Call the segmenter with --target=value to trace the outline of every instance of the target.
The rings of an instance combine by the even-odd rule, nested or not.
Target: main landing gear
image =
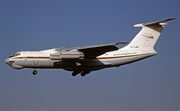
[[[78,74],[82,72],[80,71],[74,71],[73,73],[72,71],[72,76],[76,76]]]
[[[36,75],[38,72],[35,68],[32,73],[34,74],[32,75]]]
[[[77,74],[81,73],[82,78],[84,75],[85,77],[85,75],[90,73],[92,71],[74,71],[73,73],[72,71],[72,76],[76,76]]]

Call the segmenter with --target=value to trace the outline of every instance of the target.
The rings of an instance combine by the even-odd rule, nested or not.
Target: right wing
[[[84,54],[84,58],[96,58],[98,56],[110,51],[114,51],[119,49],[118,48],[117,45],[122,44],[127,44],[127,42],[119,42],[115,43],[107,44],[100,45],[96,45],[83,47],[76,49],[79,51],[83,53]]]
[[[61,48],[57,48],[55,49],[58,53],[51,54],[54,58],[55,59],[82,59],[82,58],[85,59],[83,58],[88,59],[93,59],[100,55],[101,55],[107,52],[112,51],[118,50],[118,49],[117,45],[122,44],[127,44],[127,42],[118,42],[116,43],[107,44],[99,45],[86,46],[82,47],[77,47]]]

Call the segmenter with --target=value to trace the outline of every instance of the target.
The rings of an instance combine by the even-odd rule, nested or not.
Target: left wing
[[[97,45],[82,47],[76,49],[84,54],[84,58],[96,58],[98,56],[110,51],[114,51],[119,49],[118,48],[116,45],[123,44],[127,44],[127,42],[116,42],[118,43],[105,44],[101,45]]]

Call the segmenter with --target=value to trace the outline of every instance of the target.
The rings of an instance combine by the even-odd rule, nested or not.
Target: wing
[[[84,58],[96,58],[98,56],[110,51],[114,51],[119,49],[118,48],[117,45],[122,44],[127,44],[127,42],[119,42],[110,44],[97,45],[82,47],[78,48],[77,50],[83,53],[84,54]]]
[[[118,50],[118,49],[117,45],[122,44],[127,44],[127,42],[118,42],[116,43],[107,44],[99,45],[88,46],[80,47],[75,47],[57,48],[53,49],[57,52],[51,54],[51,57],[50,58],[54,60],[63,60],[67,59],[65,60],[72,59],[83,59],[81,58],[89,59],[93,59],[100,55],[101,55],[107,52],[112,51]]]

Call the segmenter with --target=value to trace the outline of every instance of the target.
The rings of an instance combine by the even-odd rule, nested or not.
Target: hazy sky
[[[180,111],[180,42],[180,0],[0,0],[0,81],[0,111]],[[137,23],[148,22],[168,18],[173,17],[178,19],[168,22],[168,26],[164,30],[155,48],[158,53],[156,56],[131,64],[115,68],[104,69],[99,71],[92,72],[88,75],[84,77],[78,76],[72,77],[70,72],[59,69],[54,70],[48,69],[39,70],[38,75],[32,76],[32,69],[15,70],[11,68],[4,63],[4,59],[17,51],[26,50],[39,50],[64,46],[77,46],[101,44],[123,41],[129,42],[138,33],[139,29],[132,26]]]

